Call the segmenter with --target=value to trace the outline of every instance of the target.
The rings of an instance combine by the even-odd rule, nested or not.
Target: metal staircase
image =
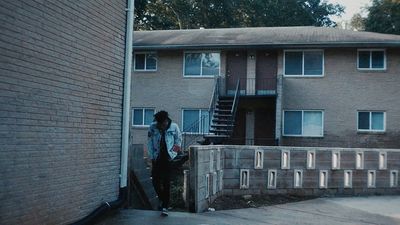
[[[211,120],[209,133],[203,136],[205,144],[222,144],[226,139],[230,138],[233,133],[235,122],[235,118],[240,94],[239,90],[240,84],[240,80],[238,80],[236,87],[235,96],[223,96],[219,95],[219,91],[215,89],[213,99],[214,104],[210,107],[210,116]],[[215,95],[216,92],[218,95]]]
[[[216,80],[212,98],[210,104],[208,115],[202,117],[184,129],[190,131],[197,131],[193,133],[189,132],[183,132],[183,149],[187,150],[190,145],[195,144],[209,145],[210,144],[223,144],[226,140],[230,138],[233,133],[235,122],[235,118],[239,100],[239,95],[240,79],[237,83],[234,96],[221,95],[221,85],[224,83],[219,76]]]

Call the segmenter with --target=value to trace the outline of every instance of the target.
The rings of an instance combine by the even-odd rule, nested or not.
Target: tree
[[[360,13],[356,13],[356,15],[355,13],[351,19],[350,24],[351,28],[352,28],[359,31],[365,30],[365,18],[362,17]]]
[[[161,29],[195,29],[200,27],[211,28],[238,27],[280,26],[336,26],[336,23],[330,20],[329,16],[334,15],[340,15],[344,10],[343,6],[336,4],[331,4],[324,0],[222,0],[137,0],[139,5],[136,9],[136,29],[146,30]]]
[[[368,8],[369,13],[366,19],[365,24],[365,30],[368,31],[393,34],[400,34],[400,0],[373,0],[372,6]]]

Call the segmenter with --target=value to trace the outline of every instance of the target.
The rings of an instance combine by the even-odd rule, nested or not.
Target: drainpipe
[[[72,224],[76,225],[81,225],[92,224],[100,217],[106,213],[112,210],[120,208],[126,200],[127,194],[128,163],[129,134],[129,123],[130,105],[131,83],[132,54],[133,36],[134,7],[134,0],[127,0],[127,19],[126,34],[125,51],[124,84],[123,108],[122,129],[122,140],[121,157],[120,180],[120,186],[119,195],[117,200],[112,202],[105,202],[91,213],[87,216],[76,222]]]
[[[132,57],[133,33],[134,9],[134,0],[128,0],[127,17],[126,35],[125,52],[125,57],[124,80],[123,112],[122,131],[122,140],[121,161],[120,188],[127,188],[128,164],[128,159],[129,137],[129,131],[130,125],[129,121],[131,92],[131,79]]]

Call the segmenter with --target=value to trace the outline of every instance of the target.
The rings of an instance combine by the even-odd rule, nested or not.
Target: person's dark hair
[[[162,123],[166,120],[168,119],[168,112],[164,111],[161,111],[157,112],[154,116],[156,122],[158,123]]]

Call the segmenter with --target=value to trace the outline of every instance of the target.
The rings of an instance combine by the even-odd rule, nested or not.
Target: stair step
[[[229,118],[233,116],[230,114],[215,114],[213,115],[214,119],[223,118]]]
[[[227,109],[231,110],[232,109],[232,105],[217,105],[216,104],[215,109],[224,109],[229,110]]]
[[[223,133],[224,134],[228,134],[232,132],[232,130],[228,130],[220,129],[216,130],[214,129],[210,129],[210,133],[219,134]]]
[[[227,135],[220,135],[212,134],[211,134],[204,135],[204,138],[229,138],[229,136]]]
[[[217,109],[213,112],[219,113],[217,112],[226,113],[231,113],[231,112],[230,108],[229,110],[225,109]]]
[[[226,128],[231,128],[235,125],[231,124],[212,124],[211,127]]]
[[[219,96],[220,101],[221,99],[224,100],[229,99],[233,100],[235,98],[231,96]]]

